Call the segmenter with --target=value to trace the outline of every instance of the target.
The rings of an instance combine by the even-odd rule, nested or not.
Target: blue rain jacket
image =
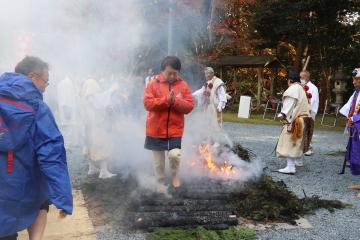
[[[15,73],[5,73],[0,78],[0,237],[11,235],[26,228],[32,224],[38,215],[40,207],[47,199],[58,208],[64,210],[67,214],[71,214],[73,206],[71,187],[67,165],[63,138],[56,124],[53,116],[48,106],[43,102],[41,93],[27,76]]]

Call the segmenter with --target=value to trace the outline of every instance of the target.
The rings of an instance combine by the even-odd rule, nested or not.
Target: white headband
[[[360,77],[360,68],[355,68],[352,73],[352,76],[358,78]]]
[[[214,72],[213,68],[209,67],[206,67],[204,71],[206,72],[210,72],[214,73]]]

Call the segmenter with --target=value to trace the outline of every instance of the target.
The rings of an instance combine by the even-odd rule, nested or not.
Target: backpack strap
[[[7,173],[10,174],[13,172],[13,166],[14,156],[14,152],[12,151],[8,151],[7,156]]]
[[[4,141],[2,142],[2,152],[7,155],[7,164],[6,171],[9,175],[13,172],[14,166],[14,157],[15,159],[14,152],[20,144],[21,146],[21,139],[18,139],[19,135],[21,138],[27,130],[28,126],[31,123],[27,120],[31,117],[28,113],[34,113],[34,109],[23,104],[19,101],[14,101],[0,96],[0,103],[2,104],[4,103],[15,107],[15,109],[12,109],[12,114],[4,112],[9,122],[13,122],[13,115],[20,113],[22,117],[23,124],[17,124],[12,127],[16,129],[16,135],[11,136],[10,130],[4,121],[4,116],[0,115],[0,133],[3,134]],[[6,139],[10,139],[11,140],[5,141]],[[20,134],[18,134],[19,132],[20,130]]]

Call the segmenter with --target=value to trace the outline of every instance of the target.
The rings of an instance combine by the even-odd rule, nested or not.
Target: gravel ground
[[[313,229],[279,230],[268,230],[258,232],[259,239],[321,239],[333,239],[360,240],[360,201],[355,198],[355,192],[348,189],[348,186],[354,183],[360,183],[360,178],[350,175],[348,168],[345,175],[338,175],[343,162],[343,152],[346,148],[347,138],[343,133],[328,131],[315,131],[313,142],[313,146],[315,154],[304,159],[305,166],[297,169],[297,174],[293,176],[283,175],[272,171],[283,167],[285,163],[276,159],[274,154],[270,155],[276,145],[277,139],[281,131],[280,127],[274,126],[236,124],[226,123],[225,128],[235,142],[239,142],[244,146],[250,149],[265,162],[268,169],[264,170],[275,179],[283,180],[291,190],[299,196],[303,197],[303,189],[308,196],[313,195],[318,195],[322,198],[327,199],[337,199],[353,205],[352,209],[336,210],[335,213],[330,213],[326,210],[318,210],[315,215],[310,215],[306,217],[312,225]]]
[[[279,126],[238,124],[234,123],[225,123],[224,127],[234,141],[241,143],[244,147],[248,148],[265,162],[267,169],[264,171],[276,179],[283,180],[292,191],[303,198],[303,189],[308,196],[317,195],[325,199],[337,199],[353,205],[353,207],[345,210],[336,210],[335,213],[330,213],[326,210],[318,210],[315,215],[310,215],[306,217],[312,225],[313,229],[277,230],[270,229],[263,231],[259,231],[257,235],[259,239],[297,239],[325,239],[330,240],[335,239],[360,240],[360,201],[355,198],[356,192],[349,190],[348,186],[354,183],[360,183],[360,179],[355,177],[350,174],[348,169],[346,175],[337,175],[342,165],[343,157],[347,139],[342,133],[329,131],[315,131],[313,142],[315,154],[304,159],[305,166],[297,169],[297,174],[293,176],[282,175],[273,171],[283,166],[285,163],[277,160],[272,152],[275,146],[281,130]],[[74,186],[77,187],[83,180],[86,176],[87,168],[86,160],[79,158],[79,149],[69,154],[69,164]],[[113,230],[106,230],[98,229],[98,240],[141,240],[145,239],[145,234],[133,234],[123,233]],[[76,158],[76,162],[71,160]]]

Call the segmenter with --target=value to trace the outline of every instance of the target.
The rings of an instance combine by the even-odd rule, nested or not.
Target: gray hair
[[[212,67],[206,67],[204,71],[205,72],[209,72],[214,73],[214,71]]]
[[[16,73],[20,73],[24,75],[28,75],[31,72],[38,74],[41,74],[44,70],[48,70],[49,69],[49,65],[41,59],[37,57],[31,56],[27,56],[16,65],[15,70]]]

